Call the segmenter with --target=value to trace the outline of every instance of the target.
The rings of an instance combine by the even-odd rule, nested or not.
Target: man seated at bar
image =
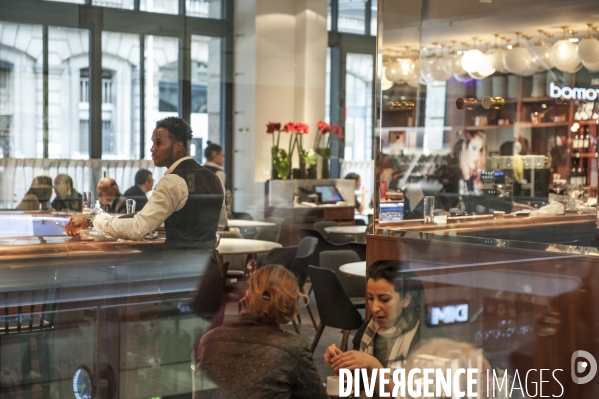
[[[388,368],[396,362],[404,360],[414,349],[420,341],[444,335],[438,327],[427,327],[425,323],[426,299],[421,281],[408,267],[406,263],[396,260],[380,260],[373,263],[367,270],[367,305],[372,316],[356,333],[353,340],[353,350],[344,352],[332,345],[327,348],[324,355],[324,363],[334,369],[336,373],[342,368],[353,370],[357,368]]]
[[[57,211],[82,211],[82,195],[73,188],[73,180],[68,174],[59,174],[54,181],[54,189],[56,196],[54,200],[51,203],[52,208]]]
[[[135,185],[129,188],[123,195],[128,199],[132,199],[136,201],[135,211],[140,212],[147,203],[147,198],[146,194],[152,189],[154,181],[152,174],[149,170],[145,169],[140,169],[135,176]]]
[[[127,198],[121,194],[118,185],[114,179],[106,177],[98,181],[97,189],[98,197],[105,212],[112,213],[126,213],[126,202]]]
[[[209,249],[215,248],[217,226],[226,224],[226,211],[224,207],[224,196],[220,180],[210,171],[197,163],[192,157],[187,155],[192,133],[191,128],[184,120],[174,117],[167,117],[157,122],[152,138],[151,153],[155,166],[167,167],[164,177],[160,179],[153,194],[144,209],[131,218],[116,218],[104,213],[100,214],[80,215],[72,217],[66,228],[67,235],[75,235],[82,229],[92,226],[114,237],[126,239],[140,240],[154,231],[164,222],[166,236],[165,247],[170,248],[186,248]]]
[[[48,210],[48,204],[52,194],[52,179],[47,176],[36,176],[33,180],[29,189],[16,209],[23,210]]]

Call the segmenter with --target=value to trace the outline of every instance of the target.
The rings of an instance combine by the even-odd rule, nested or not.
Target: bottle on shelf
[[[578,130],[574,136],[572,143],[572,152],[575,153],[579,153],[579,149],[580,145],[579,135]]]
[[[583,153],[585,153],[585,154],[589,152],[590,141],[590,137],[589,126],[586,126],[584,130],[584,134],[583,143],[582,148],[583,146]]]

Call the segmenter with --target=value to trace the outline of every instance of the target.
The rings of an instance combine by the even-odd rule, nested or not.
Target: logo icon
[[[579,384],[585,384],[589,382],[594,378],[597,373],[597,362],[595,358],[588,352],[583,350],[578,350],[572,354],[571,361],[571,376],[574,383]],[[577,374],[581,374],[587,372],[585,371],[589,370],[587,375],[583,377],[578,377]],[[582,361],[580,358],[586,359]]]

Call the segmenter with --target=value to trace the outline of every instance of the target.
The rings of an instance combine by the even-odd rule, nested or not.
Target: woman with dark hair
[[[47,176],[36,176],[33,180],[29,189],[16,209],[23,210],[48,210],[48,204],[52,194],[53,183],[51,178]]]
[[[300,335],[283,331],[279,326],[291,321],[299,313],[298,296],[298,284],[295,275],[280,265],[268,265],[257,270],[248,281],[247,293],[242,300],[243,309],[237,323],[225,325],[211,331],[202,337],[196,351],[196,371],[194,375],[194,386],[198,387],[202,371],[218,389],[200,391],[195,389],[195,398],[265,398],[269,397],[284,398],[328,398],[305,341]]]
[[[341,368],[353,370],[357,368],[392,368],[394,363],[405,359],[419,341],[443,335],[438,328],[425,328],[424,323],[426,300],[421,281],[409,268],[407,264],[398,260],[380,260],[373,263],[367,270],[367,304],[371,317],[357,332],[353,340],[353,351],[342,352],[333,345],[327,348],[324,357],[324,362],[337,372]]]

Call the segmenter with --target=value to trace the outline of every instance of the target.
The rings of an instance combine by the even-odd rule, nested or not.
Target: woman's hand
[[[72,236],[76,235],[83,229],[88,228],[87,219],[87,215],[84,214],[72,216],[70,220],[65,227],[65,231],[67,235]]]
[[[343,368],[346,369],[353,370],[357,368],[366,368],[370,369],[377,368],[383,368],[379,361],[373,356],[363,352],[352,350],[340,354],[332,359],[331,367],[334,369],[335,373],[338,373],[339,369]]]
[[[325,351],[324,358],[324,362],[327,366],[332,367],[332,363],[334,359],[334,358],[343,353],[340,349],[335,346],[335,344],[330,345]]]

